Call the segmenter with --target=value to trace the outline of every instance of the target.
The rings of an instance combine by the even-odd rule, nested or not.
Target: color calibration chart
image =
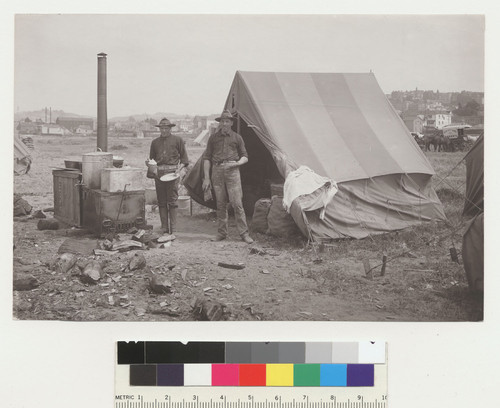
[[[186,342],[146,342],[117,342],[115,377],[115,408],[352,408],[385,408],[387,404],[387,359],[385,342]]]

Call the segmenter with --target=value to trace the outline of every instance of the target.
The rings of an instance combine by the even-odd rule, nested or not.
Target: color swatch
[[[129,386],[215,386],[320,387],[374,387],[374,364],[386,364],[385,342],[340,342],[336,343],[322,342],[192,342],[185,344],[178,342],[117,342],[117,364],[129,366]]]

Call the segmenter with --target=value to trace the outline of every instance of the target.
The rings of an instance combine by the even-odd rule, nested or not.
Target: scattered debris
[[[181,277],[184,282],[186,279],[187,273],[187,269],[184,269],[181,273]]]
[[[150,314],[161,315],[167,315],[169,316],[176,317],[180,316],[180,312],[177,311],[172,309],[160,308],[155,308],[150,306],[149,308],[148,306],[148,311]]]
[[[169,242],[166,242],[160,245],[160,248],[167,248],[171,246],[172,245],[172,241],[167,241]]]
[[[171,234],[166,234],[161,236],[157,239],[158,244],[159,243],[164,243],[172,241],[176,239],[175,235]]]
[[[142,239],[146,232],[144,229],[138,230],[138,232],[136,228],[136,232],[133,234],[132,239],[133,240],[141,242],[143,242]]]
[[[270,272],[266,269],[262,269],[260,272],[263,274],[270,274]]]
[[[409,272],[426,272],[430,273],[432,272],[436,273],[438,271],[427,269],[404,269],[404,271]]]
[[[216,301],[203,299],[204,298],[194,298],[191,303],[192,312],[196,320],[207,321],[216,321],[225,320],[224,306],[220,303]]]
[[[79,239],[72,238],[68,238],[61,244],[58,250],[58,254],[69,253],[88,256],[93,254],[95,249],[99,249],[99,244],[97,240],[93,239],[77,238]]]
[[[37,210],[32,216],[31,214],[31,218],[36,219],[43,219],[47,218],[45,214],[41,210]]]
[[[117,250],[121,252],[124,252],[133,249],[140,248],[138,249],[143,249],[143,244],[139,242],[132,240],[126,240],[124,241],[120,241],[113,243],[112,248],[112,250]]]
[[[64,253],[58,257],[56,261],[54,266],[54,270],[59,273],[65,273],[71,269],[72,269],[75,264],[77,263],[78,259],[76,255],[72,253]]]
[[[145,315],[146,314],[146,310],[143,308],[137,308],[135,309],[137,316],[139,316],[140,317]]]
[[[203,289],[204,292],[208,292],[214,289],[211,287],[207,287]]]
[[[99,249],[94,249],[93,251],[94,255],[98,256],[105,255],[110,255],[118,253],[119,251],[116,250],[112,251],[105,250]]]
[[[99,261],[95,260],[90,260],[83,269],[81,276],[81,280],[87,283],[96,284],[103,276],[103,271]]]
[[[111,294],[109,297],[108,295],[108,304],[112,306],[116,305],[115,304],[114,298]]]
[[[224,284],[226,285],[222,285],[222,286],[224,289],[229,290],[233,288],[233,286],[229,284]]]
[[[56,219],[52,218],[50,219],[40,219],[37,224],[38,231],[39,230],[58,230],[59,228],[59,223]]]
[[[14,276],[13,282],[13,286],[14,290],[19,291],[27,291],[32,290],[36,288],[40,285],[38,281],[34,276],[30,275],[20,274],[18,274]]]
[[[311,317],[312,315],[312,313],[311,312],[301,311],[296,313],[298,314],[296,315],[299,315],[303,317]]]
[[[128,266],[129,271],[138,270],[143,269],[146,265],[146,260],[143,254],[141,253],[137,253],[137,252],[130,258]]]
[[[277,289],[273,287],[268,287],[264,290],[269,291],[274,291]]]
[[[54,207],[46,207],[48,208],[44,208],[43,211],[44,212],[54,212]]]
[[[250,248],[250,254],[267,255],[268,253],[267,251],[262,248],[254,246]]]
[[[240,270],[245,268],[245,264],[240,262],[240,263],[235,264],[231,264],[222,262],[218,262],[218,266],[226,268]]]
[[[135,234],[139,231],[138,228],[134,227],[130,228],[127,232],[127,234]]]
[[[151,279],[150,280],[149,287],[151,291],[158,294],[171,293],[172,289],[172,283],[165,277],[157,275],[152,275]]]
[[[32,206],[25,200],[20,195],[14,194],[14,216],[24,216],[30,214],[32,210]]]

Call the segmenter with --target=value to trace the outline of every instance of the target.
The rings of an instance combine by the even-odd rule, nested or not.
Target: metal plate
[[[165,182],[168,181],[172,181],[177,179],[178,177],[179,179],[179,174],[177,173],[168,173],[164,175],[160,178],[160,180]]]

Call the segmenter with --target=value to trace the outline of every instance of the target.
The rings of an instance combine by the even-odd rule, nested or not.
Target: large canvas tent
[[[291,205],[291,215],[304,235],[315,240],[334,239],[348,237],[359,238],[400,229],[426,221],[445,219],[443,208],[431,185],[432,167],[381,90],[373,74],[243,72],[237,71],[224,107],[239,118],[234,129],[243,136],[249,155],[249,163],[241,168],[244,195],[264,196],[270,193],[264,188],[250,188],[266,185],[268,181],[284,180],[289,172],[304,164],[319,175],[337,182],[339,190],[327,207],[324,219],[320,219],[318,210],[311,210],[310,202],[314,202],[314,194],[296,199]],[[188,177],[185,184],[195,201],[204,203],[200,188],[199,171],[194,170]],[[198,162],[195,169],[201,169]]]
[[[464,206],[463,215],[468,216],[474,216],[484,211],[484,136],[482,133],[465,157],[466,167],[466,198]]]
[[[466,165],[466,194],[463,215],[467,217],[470,216],[474,217],[467,222],[463,237],[462,246],[462,254],[463,262],[469,286],[472,291],[483,291],[484,283],[484,134],[482,134],[465,157]]]

